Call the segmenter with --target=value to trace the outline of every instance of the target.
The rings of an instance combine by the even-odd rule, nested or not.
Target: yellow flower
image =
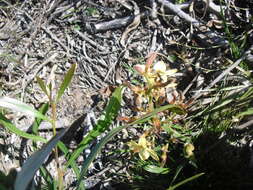
[[[154,150],[151,149],[151,143],[147,141],[145,137],[146,135],[147,134],[143,134],[139,139],[138,143],[134,142],[136,141],[131,141],[127,143],[129,147],[134,153],[138,153],[140,158],[142,159],[140,160],[147,160],[150,156],[154,159],[158,161],[159,161],[159,158]]]
[[[177,69],[168,69],[167,71],[166,65],[163,61],[159,61],[155,63],[154,63],[153,67],[149,67],[152,65],[144,65],[138,64],[134,66],[134,68],[142,77],[143,75],[147,82],[148,80],[150,84],[154,84],[156,80],[157,81],[160,81],[157,79],[162,79],[162,82],[166,82],[168,81],[168,77],[173,76],[177,71]]]
[[[184,145],[184,153],[186,158],[189,158],[194,156],[194,152],[193,152],[195,148],[193,144],[188,143]]]
[[[167,71],[166,65],[163,61],[159,61],[155,63],[153,67],[153,74],[155,77],[159,77],[161,78],[163,82],[167,82],[169,76],[173,76],[177,71],[177,69],[168,69]]]

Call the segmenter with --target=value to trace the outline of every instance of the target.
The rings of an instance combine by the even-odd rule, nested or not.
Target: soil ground
[[[36,108],[46,101],[47,97],[41,90],[36,80],[37,75],[47,83],[52,83],[55,89],[59,86],[71,64],[77,63],[78,67],[71,84],[57,108],[58,128],[64,128],[83,115],[93,112],[95,121],[102,112],[110,96],[108,89],[112,86],[117,86],[127,81],[133,81],[138,78],[132,69],[133,65],[144,62],[153,51],[158,53],[158,59],[163,60],[169,68],[179,69],[176,78],[178,84],[177,91],[183,92],[186,100],[198,95],[197,91],[209,85],[230,64],[232,60],[236,61],[241,56],[231,55],[231,40],[235,42],[245,40],[241,55],[252,47],[253,42],[252,11],[253,3],[249,0],[242,1],[236,0],[226,4],[219,5],[219,1],[210,1],[217,6],[206,5],[205,1],[188,1],[180,6],[170,7],[161,4],[162,0],[147,1],[135,0],[124,1],[110,0],[77,0],[69,1],[59,0],[53,1],[26,0],[22,1],[8,0],[1,0],[0,5],[0,95],[18,99]],[[1,129],[0,134],[0,170],[8,173],[11,168],[18,168],[30,150],[21,151],[21,139]],[[22,130],[28,130],[34,119],[23,114],[7,111],[5,116]],[[242,159],[233,158],[234,164],[230,163],[237,170],[245,162],[249,162],[250,152],[241,147],[237,149],[227,147],[225,151],[217,148],[215,154],[234,151],[240,155],[244,155]],[[109,159],[107,163],[103,161],[104,166],[98,169],[100,173],[99,182],[103,179],[103,186],[110,180],[105,178],[106,168],[110,167],[110,163],[115,157]],[[226,167],[225,163],[218,162],[220,158],[210,161],[212,167]],[[243,146],[249,143],[250,135],[241,135],[240,139],[248,139],[238,146]],[[96,184],[96,178],[99,174],[91,174],[91,180]],[[53,134],[45,130],[41,134],[47,137]],[[208,163],[203,161],[202,165],[216,174],[214,170],[207,167]],[[204,104],[210,103],[208,98],[199,100]],[[113,165],[118,169],[124,173],[126,168]],[[187,15],[183,15],[174,8],[185,11]],[[227,24],[232,34],[226,34]],[[75,142],[81,138],[79,134],[74,137]],[[72,179],[73,175],[69,173],[65,178]],[[216,11],[224,8],[224,15]],[[246,58],[252,63],[252,54]],[[221,137],[214,138],[210,142],[214,142]],[[129,134],[137,133],[134,128]],[[229,160],[231,155],[226,155],[225,159]],[[247,175],[252,171],[247,167]],[[223,141],[219,144],[230,145]],[[243,174],[244,170],[240,170],[239,174]],[[73,142],[72,149],[77,145]],[[107,146],[112,149],[112,143]],[[220,176],[227,174],[220,172]],[[220,186],[219,182],[213,184]],[[239,184],[237,189],[243,187]],[[207,154],[212,153],[212,148]],[[237,175],[235,179],[241,179]],[[218,165],[212,164],[217,161]],[[249,188],[253,187],[251,183]]]

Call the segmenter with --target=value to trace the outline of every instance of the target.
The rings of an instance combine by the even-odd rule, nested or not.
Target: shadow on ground
[[[232,129],[227,131],[226,135],[220,138],[220,134],[210,133],[210,132],[203,135],[198,138],[195,144],[196,144],[197,152],[196,157],[198,161],[198,167],[202,169],[201,173],[202,172],[207,174],[195,181],[194,185],[194,189],[231,190],[253,190],[253,170],[252,165],[250,169],[251,151],[249,145],[252,138],[247,131],[237,130]],[[240,139],[244,139],[243,141]]]
[[[253,190],[253,168],[250,168],[250,164],[251,152],[249,144],[252,139],[248,131],[236,130],[228,130],[226,134],[221,138],[219,133],[208,132],[198,137],[195,142],[195,151],[198,168],[197,169],[190,165],[188,163],[180,173],[181,176],[178,179],[174,184],[194,175],[204,172],[206,174],[176,189],[183,190],[187,189],[190,190],[231,190]],[[131,184],[119,184],[115,185],[115,189],[134,189],[143,190],[141,189],[160,190],[167,189],[173,176],[169,175],[151,175],[144,172],[140,179],[135,181]],[[244,141],[240,140],[244,138]]]

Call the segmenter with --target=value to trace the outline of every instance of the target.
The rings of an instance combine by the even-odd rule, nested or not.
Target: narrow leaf
[[[185,111],[180,107],[176,105],[170,104],[168,105],[162,106],[158,108],[157,108],[153,111],[144,115],[139,119],[138,119],[135,121],[129,124],[130,125],[138,124],[146,122],[148,120],[160,112],[162,112],[166,110],[170,110],[172,112],[179,114],[185,114]]]
[[[7,128],[8,130],[17,135],[24,138],[30,139],[36,141],[47,142],[47,140],[42,137],[30,134],[23,131],[19,129],[14,125],[6,118],[0,113],[0,124]]]
[[[22,102],[12,98],[6,97],[0,97],[0,107],[4,107],[7,108],[20,112],[30,115],[34,116],[35,117],[40,118],[44,120],[50,121],[50,119],[42,114],[38,111],[33,109],[33,108]]]
[[[38,130],[40,125],[43,120],[39,118],[35,118],[35,120],[32,126],[32,130],[33,134],[37,135],[38,134]],[[40,107],[39,112],[44,115],[45,115],[49,108],[49,104],[47,103],[45,104],[44,104]]]
[[[14,190],[25,190],[30,182],[34,176],[37,170],[39,169],[58,142],[63,135],[67,132],[67,128],[66,128],[62,130],[55,136],[46,144],[38,151],[36,152],[31,156],[28,159],[24,164],[22,167],[20,172],[19,172],[15,181],[14,188]]]
[[[65,76],[65,77],[58,91],[57,98],[56,97],[56,102],[58,102],[63,94],[65,90],[69,85],[71,81],[72,77],[73,78],[75,70],[76,70],[76,66],[77,66],[76,64],[72,64],[71,68],[70,68]]]
[[[39,168],[40,174],[43,178],[47,184],[47,188],[50,190],[55,188],[53,188],[54,184],[54,180],[51,174],[46,168],[47,167],[42,166]]]
[[[173,190],[180,186],[193,180],[205,174],[206,173],[201,173],[197,174],[180,182],[175,185],[172,186],[167,189],[168,190]]]
[[[143,169],[149,172],[159,174],[165,174],[169,173],[170,169],[168,168],[164,168],[153,165],[147,165],[143,167]]]
[[[36,79],[40,87],[45,94],[49,97],[49,93],[46,86],[44,82],[40,77],[36,76]]]
[[[171,182],[170,183],[170,187],[171,185],[172,184],[173,184],[175,180],[176,180],[180,173],[183,169],[184,166],[183,165],[179,165],[176,169],[175,174]]]
[[[63,152],[66,159],[67,160],[68,160],[70,156],[69,155],[69,151],[67,147],[66,148],[65,144],[60,141],[59,141],[57,145],[62,152]],[[70,163],[70,165],[74,172],[77,178],[79,178],[80,174],[79,168],[78,167],[75,161],[74,161]],[[86,189],[84,187],[83,180],[80,185],[80,189],[82,190]]]
[[[239,117],[251,115],[253,114],[253,108],[248,108],[247,110],[240,113],[235,117]]]
[[[121,126],[112,130],[97,144],[89,155],[87,159],[84,162],[82,166],[82,168],[77,184],[78,182],[77,188],[80,189],[80,184],[88,169],[93,160],[95,159],[97,155],[101,150],[104,145],[115,136],[118,132],[127,127],[128,126]]]
[[[42,165],[39,169],[40,173],[40,174],[43,178],[47,184],[48,189],[54,189],[54,180],[51,174],[47,169],[46,167]],[[38,130],[40,125],[43,120],[39,118],[35,118],[35,120],[32,126],[32,132],[34,135],[38,135]],[[49,106],[49,103],[45,103],[47,104],[44,104],[39,108],[39,112],[45,115],[48,110]],[[33,142],[33,151],[34,153],[36,149],[37,151],[37,146],[36,142]]]

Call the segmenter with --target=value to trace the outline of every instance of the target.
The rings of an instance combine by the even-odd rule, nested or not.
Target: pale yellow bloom
[[[165,73],[166,71],[166,65],[163,61],[159,61],[155,63],[153,67],[154,72],[159,73]]]
[[[193,156],[194,156],[194,152],[193,152],[195,148],[193,144],[188,143],[184,145],[184,149],[185,157],[189,158]]]
[[[153,83],[157,80],[155,79],[161,78],[163,82],[167,82],[168,78],[169,77],[174,75],[177,71],[177,69],[168,69],[168,71],[166,65],[163,61],[159,61],[155,63],[154,63],[153,67],[149,68],[146,68],[146,65],[144,65],[138,64],[134,66],[134,68],[140,75],[145,76],[146,80],[152,83]]]
[[[163,82],[167,82],[169,76],[173,76],[177,71],[177,69],[168,69],[167,71],[166,65],[163,61],[159,61],[155,63],[153,67],[153,75],[161,77],[161,80],[162,78]]]
[[[139,140],[137,144],[135,141],[131,141],[127,143],[129,147],[134,153],[138,153],[140,158],[142,159],[140,160],[147,160],[150,156],[154,159],[158,161],[159,161],[159,158],[154,150],[151,149],[151,143],[147,141],[145,137],[146,136],[145,134],[143,135],[139,138]]]

